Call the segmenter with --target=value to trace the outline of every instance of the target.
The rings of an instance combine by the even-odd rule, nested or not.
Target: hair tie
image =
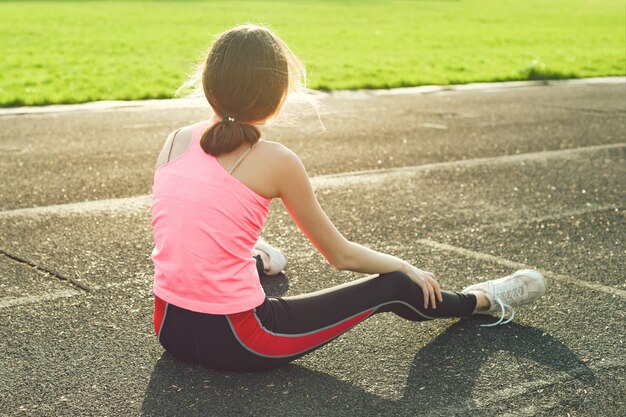
[[[235,118],[232,116],[226,116],[224,117],[223,117],[222,121],[225,122],[235,122]]]

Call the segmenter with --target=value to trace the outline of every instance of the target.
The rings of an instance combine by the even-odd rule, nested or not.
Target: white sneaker
[[[544,295],[546,291],[546,281],[544,277],[540,272],[530,269],[519,270],[510,275],[499,279],[487,281],[469,286],[462,290],[463,294],[469,291],[483,291],[490,302],[490,306],[489,310],[479,312],[476,314],[490,314],[500,311],[500,320],[491,324],[480,325],[483,327],[489,327],[508,323],[513,320],[515,313],[514,306],[529,304]],[[504,321],[506,308],[510,311],[510,317]]]
[[[257,242],[254,247],[256,249],[264,252],[268,255],[270,267],[269,271],[265,271],[265,275],[271,276],[279,274],[284,268],[287,262],[287,258],[285,254],[281,251],[275,248],[270,245],[263,239],[259,237]]]

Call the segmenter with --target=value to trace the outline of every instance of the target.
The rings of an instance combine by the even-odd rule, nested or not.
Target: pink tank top
[[[193,125],[191,145],[182,154],[157,168],[154,178],[151,214],[155,248],[150,255],[155,267],[153,291],[156,296],[179,307],[198,312],[213,314],[230,314],[249,310],[261,305],[266,296],[261,286],[252,251],[267,218],[271,200],[258,194],[228,173],[213,156],[204,152],[200,145],[200,137],[210,122],[204,121]]]

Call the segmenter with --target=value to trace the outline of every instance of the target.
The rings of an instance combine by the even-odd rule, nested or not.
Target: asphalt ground
[[[501,88],[488,86],[460,91],[343,93],[322,97],[324,132],[312,110],[305,111],[301,121],[265,129],[265,138],[283,143],[303,158],[322,206],[341,232],[352,241],[395,255],[436,273],[443,288],[456,291],[475,281],[500,277],[522,267],[542,269],[549,283],[548,294],[534,305],[519,308],[513,323],[495,328],[478,327],[490,318],[449,319],[413,324],[391,314],[376,315],[317,351],[279,370],[259,373],[220,372],[179,362],[163,351],[152,331],[150,195],[154,164],[169,131],[208,116],[206,108],[164,102],[159,105],[54,108],[29,114],[0,112],[0,415],[173,415],[297,415],[301,416],[386,415],[471,416],[590,415],[621,416],[626,414],[625,279],[626,79]],[[363,274],[334,271],[299,231],[277,199],[262,235],[290,256],[285,274],[263,280],[268,295],[297,295],[349,281]]]

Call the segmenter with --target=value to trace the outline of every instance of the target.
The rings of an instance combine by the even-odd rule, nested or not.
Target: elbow
[[[336,270],[340,271],[351,270],[352,264],[350,256],[350,248],[351,242],[347,241],[340,252],[339,250],[338,253],[331,257],[328,261]]]
[[[329,263],[335,270],[340,271],[346,270],[347,268],[343,260],[337,259],[331,259],[330,258]]]

